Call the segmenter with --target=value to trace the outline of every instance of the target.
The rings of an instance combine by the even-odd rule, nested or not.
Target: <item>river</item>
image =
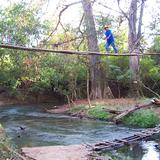
[[[117,139],[127,137],[133,134],[142,130],[143,129],[128,128],[123,126],[109,125],[107,122],[95,120],[81,119],[64,115],[46,113],[43,107],[34,106],[22,106],[18,105],[16,106],[8,106],[0,108],[0,122],[4,127],[9,138],[13,145],[14,145],[18,148],[25,147],[46,146],[55,145],[84,144],[95,143],[101,141]],[[125,147],[111,152],[107,152],[111,157],[115,157],[119,160],[152,160],[159,160],[159,153],[160,143],[159,138],[155,138],[144,142],[144,141],[138,144],[134,144],[129,147]],[[151,155],[156,158],[153,159],[147,159]],[[128,159],[124,159],[125,156]]]

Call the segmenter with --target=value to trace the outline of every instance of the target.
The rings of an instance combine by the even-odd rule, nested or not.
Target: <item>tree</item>
[[[100,62],[100,57],[95,55],[90,58],[90,62],[91,84],[91,98],[95,99],[98,98],[104,98],[108,97],[112,95],[107,82],[106,83],[106,78],[104,70]],[[98,42],[97,37],[96,31],[95,24],[93,16],[92,7],[90,0],[84,0],[82,1],[84,13],[85,19],[85,23],[87,35],[88,45],[88,50],[90,51],[99,52]]]
[[[142,28],[142,22],[144,7],[145,0],[131,0],[129,10],[128,16],[120,7],[120,0],[117,0],[118,2],[119,7],[125,17],[127,18],[128,22],[128,26],[129,30],[128,35],[128,45],[129,53],[132,54],[136,54],[136,56],[130,56],[130,61],[131,79],[131,83],[130,87],[131,95],[135,97],[140,96],[140,89],[141,91],[140,82],[139,65],[139,58],[138,54],[140,53],[140,41],[142,37],[141,26]],[[138,5],[140,1],[140,11],[138,15]]]
[[[37,9],[30,7],[25,3],[23,2],[19,2],[21,3],[15,3],[3,9],[1,9],[0,16],[0,43],[5,43],[15,45],[21,45],[26,46],[36,42],[41,34],[45,31],[47,31],[47,25],[41,21],[40,22],[38,11],[37,13],[38,7]],[[27,54],[26,52],[13,50],[1,49],[0,52],[0,72],[1,76],[0,81],[0,85],[10,90],[10,93],[15,94],[16,92],[17,87],[21,85],[23,82],[28,80],[31,81],[38,75],[39,76],[36,70],[37,70],[37,62],[38,62],[36,54]]]
[[[19,2],[21,3],[15,3],[1,10],[0,15],[0,31],[1,43],[6,43],[18,45],[25,45],[23,46],[34,44],[35,46],[39,40],[40,42],[40,36],[45,33],[43,32],[46,31],[47,31],[47,25],[45,20],[40,20],[40,16],[38,10],[40,8],[36,8],[29,6],[28,5],[28,4],[24,2]]]

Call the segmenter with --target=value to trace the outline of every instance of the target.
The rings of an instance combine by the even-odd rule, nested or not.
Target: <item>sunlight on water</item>
[[[156,143],[153,141],[150,141],[146,142],[142,142],[142,149],[144,149],[144,153],[145,152],[143,157],[142,160],[160,160],[160,153],[157,151],[156,146],[158,146],[158,143]]]

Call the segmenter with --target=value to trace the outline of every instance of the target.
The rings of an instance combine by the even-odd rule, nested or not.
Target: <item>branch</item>
[[[83,33],[80,28],[84,19],[84,12],[83,14],[80,21],[78,28],[80,33],[81,33],[82,36],[83,34]]]
[[[3,143],[0,142],[0,145],[4,145],[2,146],[8,151],[14,154],[23,160],[27,160],[27,158],[23,156],[9,147]]]
[[[84,19],[84,12],[83,14],[80,21],[78,28],[80,33],[81,33],[82,37],[82,39],[77,47],[78,51],[80,46],[84,40],[84,38],[85,38],[83,34],[84,34],[81,30],[81,26]]]
[[[102,6],[111,10],[118,13],[122,13],[118,11],[113,9],[114,8],[109,7],[105,5],[100,2],[98,4]]]
[[[118,6],[121,12],[127,19],[129,22],[129,18],[127,14],[128,13],[126,13],[121,9],[120,4],[120,0],[117,0],[118,4]]]
[[[140,12],[139,20],[138,29],[137,38],[139,39],[141,36],[141,32],[142,20],[144,8],[144,1],[146,0],[142,0]]]
[[[139,81],[142,85],[144,88],[148,90],[159,98],[160,98],[160,95],[159,94],[155,92],[151,89],[145,85],[145,84],[140,81]]]
[[[43,44],[47,46],[51,45],[53,47],[57,47],[64,44],[72,42],[78,39],[82,39],[83,37],[80,36],[80,37],[73,38],[69,40],[55,43],[51,43]],[[41,45],[43,45],[42,43]]]
[[[78,2],[74,2],[70,4],[64,6],[64,7],[60,12],[58,16],[58,21],[55,27],[49,35],[44,41],[48,41],[49,39],[52,35],[57,29],[60,23],[62,14],[63,14],[63,12],[71,6],[81,3],[81,1],[76,1]]]

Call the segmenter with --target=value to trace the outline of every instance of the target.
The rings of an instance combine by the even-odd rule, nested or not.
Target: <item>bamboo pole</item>
[[[21,50],[31,52],[31,51],[38,52],[54,53],[63,54],[78,55],[92,55],[107,56],[113,56],[117,57],[124,56],[143,56],[156,55],[160,55],[160,53],[152,53],[136,54],[130,54],[126,53],[120,54],[122,53],[116,54],[106,53],[94,52],[80,51],[64,50],[56,50],[50,49],[38,48],[28,47],[20,46],[5,44],[0,44],[0,48],[4,48],[17,50]]]

